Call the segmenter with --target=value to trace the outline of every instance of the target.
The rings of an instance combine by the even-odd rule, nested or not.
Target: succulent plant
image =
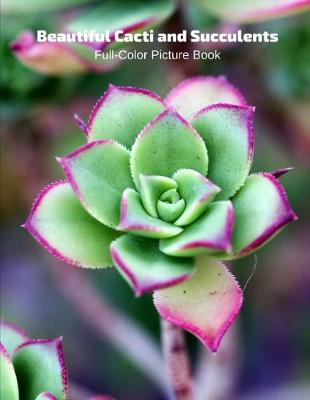
[[[65,400],[67,397],[68,382],[67,377],[67,371],[64,357],[61,338],[51,339],[30,339],[24,331],[15,325],[1,322],[0,365],[1,363],[1,382],[0,397],[4,400]]]
[[[0,391],[0,400],[65,400],[69,398],[68,383],[68,375],[62,345],[62,336],[55,339],[30,339],[26,332],[18,326],[14,324],[1,321],[0,326],[1,339],[0,346],[0,376],[1,380]],[[94,395],[87,400],[113,400],[113,397],[102,395]]]
[[[233,276],[220,260],[232,260],[248,255],[264,245],[296,217],[290,206],[283,188],[277,178],[284,170],[268,173],[256,173],[249,175],[254,150],[253,123],[254,108],[247,105],[242,95],[222,77],[198,77],[181,82],[163,101],[156,94],[144,89],[110,86],[93,108],[87,124],[77,117],[79,125],[86,135],[87,143],[66,156],[57,159],[65,172],[66,180],[55,182],[43,189],[35,201],[30,214],[24,226],[46,250],[67,263],[86,268],[102,268],[113,265],[125,277],[137,296],[154,290],[154,304],[163,318],[195,335],[212,350],[216,351],[223,335],[238,314],[243,298],[242,291]]]

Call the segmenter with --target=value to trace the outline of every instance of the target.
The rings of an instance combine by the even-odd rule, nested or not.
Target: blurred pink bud
[[[107,71],[113,68],[118,62],[100,63],[92,62],[83,58],[75,51],[66,44],[60,43],[50,43],[46,42],[42,43],[37,43],[32,32],[28,31],[24,31],[19,35],[17,39],[10,43],[10,47],[18,60],[28,67],[42,74],[58,76],[59,75],[66,75],[84,72],[88,70],[99,72]]]
[[[64,45],[59,43],[37,43],[32,32],[26,31],[21,33],[17,39],[12,42],[10,46],[16,57],[25,65],[43,74],[52,75],[62,75],[80,72],[86,70],[86,66],[83,60],[75,53],[71,49]]]

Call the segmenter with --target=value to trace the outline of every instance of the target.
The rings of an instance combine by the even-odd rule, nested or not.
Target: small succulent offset
[[[67,399],[67,391],[68,387],[67,372],[62,346],[62,342],[61,338],[53,339],[30,339],[25,332],[18,327],[14,325],[1,322],[0,364],[1,378],[0,398],[4,400],[63,400]]]
[[[237,315],[243,300],[242,291],[233,276],[220,260],[236,259],[247,255],[261,247],[296,217],[290,206],[283,188],[277,179],[285,170],[268,173],[249,174],[253,156],[253,107],[247,105],[241,94],[222,77],[198,77],[181,82],[163,101],[155,94],[143,89],[110,86],[94,107],[87,124],[77,117],[79,125],[86,135],[87,143],[67,156],[58,158],[67,180],[52,183],[40,193],[24,226],[47,251],[70,264],[88,268],[102,268],[113,264],[131,285],[137,296],[154,290],[154,303],[160,315],[177,326],[194,334],[213,351],[217,350],[222,337]]]

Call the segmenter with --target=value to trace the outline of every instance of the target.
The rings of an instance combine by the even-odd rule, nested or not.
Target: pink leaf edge
[[[40,345],[55,346],[55,348],[59,365],[59,369],[61,374],[61,378],[63,389],[62,387],[62,392],[65,398],[67,398],[68,392],[68,377],[66,364],[63,351],[62,341],[62,337],[59,337],[55,339],[32,339],[25,342],[21,344],[15,349],[14,353],[15,353],[22,349],[32,346]]]
[[[71,172],[70,167],[70,161],[73,160],[83,153],[94,147],[103,145],[108,144],[116,144],[123,147],[122,145],[110,139],[101,139],[94,141],[90,142],[76,149],[64,157],[56,157],[56,161],[57,160],[61,166],[66,176],[67,180],[70,184],[73,190],[77,196],[80,202],[86,210],[89,210],[89,207],[74,178]]]
[[[6,360],[10,362],[11,364],[11,359],[9,354],[3,344],[0,341],[0,352]]]
[[[139,297],[146,293],[176,285],[188,279],[191,274],[187,273],[171,279],[156,283],[152,282],[140,282],[136,277],[129,267],[124,261],[121,256],[112,243],[110,247],[111,255],[114,262],[121,270],[130,281],[134,291],[136,297]]]
[[[72,70],[67,70],[64,68],[62,72],[69,73],[82,72],[86,70],[91,70],[98,73],[111,70],[117,63],[93,63],[83,58],[75,51],[67,45],[60,43],[37,43],[33,34],[31,31],[23,31],[17,38],[10,43],[10,48],[18,59],[23,62],[30,62],[43,60],[44,62],[47,57],[56,57],[56,53],[62,57],[66,56],[71,58],[71,64],[74,60],[77,64],[71,67]],[[45,73],[58,75],[61,71],[51,71]]]
[[[79,128],[85,135],[86,137],[87,135],[87,125],[79,115],[75,113],[74,116],[74,120]]]
[[[198,133],[185,118],[178,113],[174,108],[175,107],[168,107],[149,122],[141,131],[136,138],[134,145],[147,134],[149,130],[161,120],[167,116],[170,116],[177,119],[180,122],[192,133],[194,137],[198,140],[205,146],[204,142],[200,135]]]
[[[128,217],[128,199],[126,195],[126,191],[124,191],[121,198],[121,199],[120,221],[117,227],[118,230],[122,231],[133,230],[133,231],[140,230],[146,232],[160,232],[161,230],[160,228],[144,223],[139,223],[130,221]],[[148,214],[145,215],[149,218]],[[153,217],[149,217],[153,219],[155,218]]]
[[[226,218],[226,224],[225,229],[224,236],[216,240],[212,241],[201,240],[191,241],[181,246],[180,250],[185,250],[200,247],[207,247],[213,249],[217,251],[223,251],[228,253],[231,252],[232,248],[231,240],[233,231],[234,221],[234,212],[233,207],[231,202],[229,200],[229,206]]]
[[[174,98],[178,97],[181,91],[182,91],[193,84],[198,83],[204,84],[205,83],[210,84],[219,83],[221,86],[226,87],[227,91],[232,93],[238,101],[240,105],[247,105],[246,101],[244,97],[239,90],[235,86],[228,82],[227,78],[224,76],[212,77],[214,76],[196,76],[182,81],[178,84],[169,92],[164,101],[169,107],[173,102]]]
[[[157,303],[153,293],[153,301],[155,306],[161,317],[177,327],[189,332],[195,336],[206,346],[214,353],[216,353],[220,345],[222,339],[225,334],[234,321],[237,317],[242,306],[244,297],[243,292],[239,284],[232,273],[231,276],[235,285],[237,293],[237,300],[233,311],[222,325],[216,334],[212,337],[209,336],[203,331],[196,326],[192,324],[182,320],[178,319],[172,315],[168,307],[162,307]]]
[[[10,43],[10,47],[12,51],[15,55],[20,61],[31,61],[29,62],[46,58],[48,52],[55,55],[58,51],[59,54],[66,54],[77,62],[77,70],[82,69],[89,68],[91,64],[82,59],[78,54],[68,47],[61,43],[37,43],[32,32],[30,31],[23,31],[17,38]]]
[[[50,245],[50,243],[44,238],[41,235],[32,224],[32,221],[35,214],[40,205],[49,191],[56,187],[60,185],[67,184],[68,182],[64,180],[60,180],[52,183],[43,188],[35,200],[32,207],[29,215],[25,223],[21,227],[27,230],[42,247],[48,252],[55,257],[62,261],[74,266],[81,267],[80,263],[61,254],[57,249]]]
[[[2,326],[6,327],[14,331],[19,335],[25,339],[25,341],[28,341],[29,339],[29,337],[25,330],[24,330],[17,325],[13,323],[1,320],[0,323],[0,331]]]
[[[87,125],[87,136],[88,136],[92,126],[94,120],[99,110],[109,98],[115,91],[119,91],[123,92],[128,93],[142,94],[150,97],[162,104],[164,104],[163,103],[160,97],[155,93],[147,89],[139,88],[128,86],[117,86],[110,84],[107,91],[103,94],[95,104],[89,116],[89,117]]]
[[[243,256],[259,247],[270,238],[274,234],[280,229],[289,223],[299,219],[295,213],[292,209],[289,202],[285,191],[283,187],[280,183],[272,173],[261,172],[257,175],[261,175],[268,179],[273,183],[285,208],[285,214],[281,215],[277,221],[272,224],[257,238],[251,243],[243,249],[236,254],[236,256]]]
[[[39,394],[41,395],[40,396],[45,399],[48,400],[57,400],[57,398],[55,396],[48,392],[43,392]]]
[[[253,122],[255,107],[247,105],[237,105],[225,103],[215,103],[199,110],[198,112],[194,114],[193,119],[198,118],[202,115],[211,110],[224,108],[234,110],[242,110],[246,111],[246,116],[248,136],[248,162],[252,161],[254,154],[254,126]]]
[[[247,15],[248,17],[256,19],[263,19],[267,18],[267,19],[272,17],[281,16],[281,14],[288,14],[294,12],[302,11],[303,9],[306,10],[310,7],[310,0],[297,0],[288,4],[280,5],[273,7],[269,7],[261,8],[261,9]]]

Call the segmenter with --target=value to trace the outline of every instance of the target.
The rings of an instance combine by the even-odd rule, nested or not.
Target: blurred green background
[[[308,397],[303,390],[310,382],[310,249],[310,222],[309,218],[310,196],[309,166],[310,162],[310,13],[242,27],[246,31],[260,32],[266,30],[280,33],[280,42],[271,44],[244,44],[222,49],[222,60],[196,63],[189,68],[181,63],[153,61],[127,61],[111,72],[103,74],[86,73],[82,75],[54,78],[43,76],[26,68],[15,59],[8,45],[24,29],[35,29],[49,27],[49,17],[19,16],[7,18],[2,27],[1,50],[1,142],[2,169],[1,174],[1,228],[2,234],[1,305],[2,319],[19,324],[33,337],[54,337],[63,335],[70,380],[92,393],[104,393],[119,399],[165,399],[163,395],[150,380],[107,340],[103,340],[65,296],[61,287],[61,276],[73,267],[62,265],[45,253],[31,237],[20,228],[38,191],[49,182],[62,178],[62,173],[53,156],[63,156],[85,140],[72,119],[75,112],[86,119],[95,101],[106,89],[109,83],[145,87],[164,96],[174,84],[191,74],[208,75],[224,75],[241,90],[249,104],[256,105],[255,126],[255,156],[252,171],[268,171],[292,165],[295,169],[281,179],[299,219],[257,254],[257,265],[253,276],[246,287],[244,305],[236,323],[238,330],[238,359],[233,367],[235,376],[235,393],[224,399],[302,399]],[[89,281],[104,299],[143,326],[159,342],[159,321],[150,296],[136,299],[123,279],[112,268],[102,271],[80,271],[85,281]],[[233,264],[234,271],[243,288],[253,270],[256,257],[250,256]],[[184,27],[215,22],[190,8]],[[200,347],[195,339],[187,337],[193,362],[197,359]],[[174,29],[168,24],[165,29]]]

